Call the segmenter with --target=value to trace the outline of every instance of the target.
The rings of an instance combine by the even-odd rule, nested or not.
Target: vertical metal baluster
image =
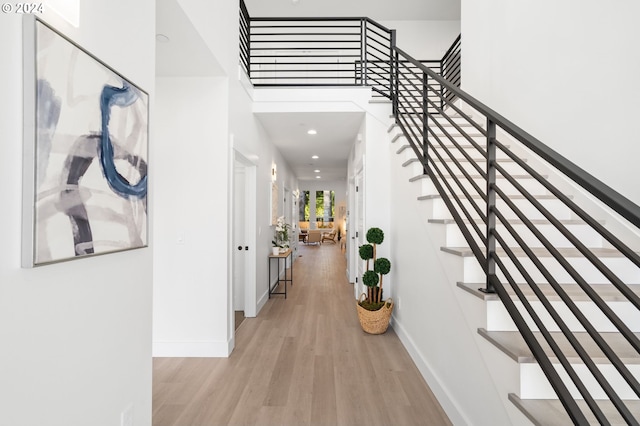
[[[251,31],[252,21],[251,17],[248,16],[247,31],[247,40],[246,44],[247,44],[248,68],[247,70],[248,78],[251,79],[252,53],[251,52]]]
[[[393,97],[394,89],[393,85],[395,81],[394,70],[394,65],[393,61],[396,43],[396,30],[391,30],[390,33],[389,68],[389,92],[390,98],[393,103],[394,95]],[[395,116],[395,101],[393,104],[393,111]]]
[[[423,166],[423,173],[427,175],[429,174],[429,169],[428,162],[429,164],[428,149],[428,124],[427,120],[428,116],[427,111],[428,106],[427,99],[428,94],[427,81],[428,77],[426,73],[423,72],[422,105],[422,120],[423,124],[422,128],[423,136],[423,157],[424,161]]]
[[[361,51],[362,71],[361,75],[362,79],[362,84],[363,86],[367,85],[367,67],[368,69],[367,60],[367,23],[365,18],[361,18]]]
[[[440,83],[440,107],[443,111],[445,107],[445,90],[444,86]],[[440,61],[440,76],[441,76],[445,79],[447,79],[447,76],[445,74],[444,62],[442,58]]]
[[[495,264],[496,240],[495,236],[496,218],[495,210],[496,206],[496,194],[495,190],[496,176],[496,169],[495,165],[496,159],[496,147],[495,143],[496,133],[496,124],[489,118],[487,118],[487,199],[486,212],[487,216],[486,229],[487,244],[486,251],[486,287],[480,290],[486,293],[495,293],[495,289],[490,277],[495,276],[496,269]]]
[[[397,51],[395,48],[395,40],[394,42],[393,65],[394,69],[393,90],[393,112],[397,123],[399,123],[399,83],[400,73],[398,59],[399,56]]]

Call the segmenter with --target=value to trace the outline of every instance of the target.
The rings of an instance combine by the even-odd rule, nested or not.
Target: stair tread
[[[583,220],[579,219],[559,219],[558,221],[564,225],[587,225]],[[428,219],[428,223],[441,224],[447,225],[452,224],[456,224],[455,219]],[[542,225],[551,224],[549,220],[545,219],[529,219],[530,222],[535,225]],[[520,225],[525,223],[522,220],[514,219],[510,219],[509,222],[512,225]],[[479,217],[474,221],[477,223],[484,223]],[[469,219],[464,219],[464,223],[470,223]],[[604,220],[599,223],[603,224]]]
[[[532,175],[526,174],[510,174],[511,177],[515,179],[536,179]],[[417,158],[411,158],[402,163],[402,166],[405,167],[417,162],[418,163],[421,161]],[[483,175],[474,174],[470,174],[471,179],[484,179]],[[462,174],[456,174],[452,176],[454,176],[458,179],[466,179],[467,177]],[[498,181],[507,179],[500,174],[496,174],[496,180]],[[548,175],[541,175],[544,179],[548,178]]]
[[[590,251],[600,258],[622,258],[624,257],[618,250],[607,248],[589,248]],[[472,257],[473,253],[469,247],[441,247],[441,250],[448,253],[463,257]],[[568,248],[558,247],[556,248],[562,256],[571,258],[572,257],[585,257],[576,248],[566,247]],[[551,255],[546,249],[533,247],[531,249],[537,257],[551,257]],[[519,257],[525,257],[526,255],[523,249],[519,247],[511,248],[515,255]],[[497,251],[499,255],[504,256],[505,252],[502,248],[498,248]]]
[[[573,424],[559,400],[525,399],[520,399],[517,395],[510,393],[508,398],[536,426],[565,426]],[[611,402],[607,400],[597,400],[599,406],[612,426],[618,426],[627,425]],[[577,400],[578,405],[584,413],[590,425],[599,425],[599,423],[591,412],[586,403],[582,400]],[[636,417],[640,417],[640,401],[634,400],[627,400],[623,402]]]
[[[478,333],[511,358],[520,364],[537,362],[526,344],[524,339],[518,331],[488,331],[483,328],[479,328]],[[610,332],[601,332],[600,335],[625,364],[640,364],[640,355],[626,340],[620,333]],[[600,364],[606,364],[611,363],[587,332],[574,332],[573,334],[594,362]],[[562,332],[550,332],[552,337],[568,360],[573,363],[582,361]],[[552,362],[559,362],[551,349],[540,332],[533,332]],[[635,333],[636,337],[640,337],[640,333]]]
[[[434,194],[430,195],[426,195],[418,196],[417,199],[420,200],[441,199],[442,197],[438,194]],[[538,195],[534,195],[537,200],[552,199],[557,199],[557,197],[551,194],[542,194]],[[525,196],[521,194],[516,194],[512,195],[508,195],[510,199],[525,199]],[[470,197],[473,199],[482,199],[481,195],[477,194]],[[467,198],[463,194],[459,194],[455,196],[460,199]],[[498,198],[497,202],[502,202],[502,200]]]
[[[458,145],[464,149],[477,149],[474,145],[465,143],[466,142],[459,142]],[[458,147],[454,144],[449,142],[449,143],[445,142],[444,145],[437,144],[436,148],[440,148],[443,146],[447,148],[452,149],[457,148]],[[476,143],[483,148],[485,147],[485,142],[481,141]],[[393,137],[397,139],[403,136],[403,134],[398,134]],[[410,146],[411,145],[407,142],[402,145]],[[509,145],[505,145],[505,147],[509,148],[511,146]]]
[[[594,284],[591,286],[600,297],[605,301],[610,302],[628,300],[611,284],[606,284]],[[477,290],[485,287],[485,283],[466,283],[458,282],[456,286],[483,300],[488,301],[499,300],[498,294],[490,294]],[[570,296],[573,301],[587,301],[591,300],[580,287],[577,283],[561,283],[562,289]],[[548,299],[552,301],[560,300],[560,298],[550,284],[544,283],[538,283],[539,288]],[[517,283],[520,290],[524,293],[528,300],[537,300],[537,298],[528,284],[522,283]],[[640,296],[640,284],[628,284],[631,290]],[[507,291],[515,297],[514,292],[510,286],[506,286]]]

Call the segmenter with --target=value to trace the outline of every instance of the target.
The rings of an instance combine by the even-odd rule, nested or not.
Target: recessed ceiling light
[[[314,155],[310,158],[314,159],[318,159],[319,157],[316,155]]]
[[[171,39],[167,36],[163,34],[156,34],[156,41],[162,43],[168,43],[170,40]]]
[[[321,179],[321,176],[316,176],[316,179]]]
[[[316,173],[319,173],[321,171],[317,169],[313,171]]]
[[[306,132],[310,135],[316,135],[317,133],[318,132],[314,129],[310,129]]]

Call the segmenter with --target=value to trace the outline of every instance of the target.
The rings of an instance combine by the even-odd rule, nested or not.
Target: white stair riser
[[[623,282],[636,283],[640,283],[640,271],[626,259],[622,258],[605,258],[601,261],[614,272]],[[592,284],[605,284],[610,282],[600,272],[593,267],[590,262],[583,258],[569,258],[569,263],[584,277],[586,281]],[[465,267],[464,282],[483,282],[486,280],[483,271],[475,257],[465,257],[464,261]],[[558,283],[570,283],[574,282],[569,275],[555,260],[548,258],[540,258],[546,267],[551,275]],[[535,268],[530,260],[526,258],[518,259],[524,266],[528,273],[535,282],[546,282],[542,273]],[[511,272],[513,279],[517,282],[526,282],[521,275],[515,268],[509,259],[505,258],[501,260]],[[506,281],[498,269],[498,276],[504,283]]]
[[[456,174],[462,174],[461,170],[465,170],[473,174],[479,174],[480,172],[461,154],[454,156],[459,162],[459,166],[453,161],[448,161],[449,155],[445,152],[439,152],[439,155],[444,159],[447,166]],[[521,167],[513,161],[507,160],[505,159],[499,163],[507,172],[519,175],[524,173]],[[405,148],[400,154],[404,162],[417,158],[416,154],[412,148]],[[476,156],[472,157],[472,158],[481,171],[486,171],[486,163]],[[441,164],[436,154],[432,152],[431,154],[433,158],[437,160],[437,164]]]
[[[581,242],[588,247],[602,247],[602,237],[590,227],[586,225],[569,224],[565,226]],[[549,224],[547,225],[536,225],[539,231],[556,247],[574,247],[569,240],[565,237],[553,226]],[[446,242],[446,246],[453,247],[458,247],[468,245],[462,233],[457,224],[447,224]],[[543,245],[528,229],[524,224],[512,225],[516,232],[525,242],[530,247],[543,247]],[[497,230],[510,247],[517,247],[514,237],[508,233],[504,226],[498,226]],[[484,230],[484,224],[478,224]]]
[[[556,395],[538,364],[530,363],[520,365],[520,373],[521,379],[519,395],[521,399],[558,399]],[[637,400],[638,396],[635,394],[611,364],[599,364],[598,366],[604,376],[621,398],[627,400]],[[606,395],[588,370],[586,366],[578,364],[572,364],[572,366],[587,388],[592,396],[596,399],[607,399]],[[570,380],[568,375],[560,365],[556,363],[556,369],[574,398],[579,399],[583,399],[575,386]],[[636,379],[640,379],[640,365],[636,364],[628,364],[627,366],[631,373]]]
[[[404,167],[408,170],[411,175],[416,176],[424,173],[423,167],[421,163],[417,161],[416,161],[409,164],[402,163]]]
[[[523,179],[521,178],[516,180],[523,189],[532,195],[547,195],[548,191],[538,182],[534,179],[530,178]],[[521,195],[521,192],[516,189],[510,182],[503,178],[498,178],[496,184],[499,189],[507,195]],[[462,174],[456,174],[456,178],[461,182],[462,186],[470,190],[473,190],[473,185],[466,181],[466,177],[462,176]],[[452,177],[447,176],[445,169],[440,168],[440,169],[452,187],[456,189],[456,193],[460,193],[459,187]],[[484,191],[486,187],[486,181],[480,177],[473,177],[474,180],[480,188]]]
[[[550,212],[555,215],[558,219],[565,220],[571,219],[571,211],[560,201],[552,199],[539,199],[540,203]],[[536,219],[545,219],[542,213],[527,201],[523,199],[513,199],[514,202],[525,217],[532,220]],[[502,215],[509,219],[517,220],[518,217],[515,212],[499,203],[498,208]],[[479,219],[480,215],[475,210],[468,202],[463,203],[473,218]],[[440,198],[436,198],[432,201],[435,203],[442,203],[444,209],[447,213],[447,216],[443,217],[432,217],[435,218],[451,218],[451,214],[447,210],[443,200]],[[476,200],[477,202],[482,200]]]
[[[484,142],[478,143],[480,150],[476,147],[466,140],[463,142],[458,141],[459,148],[454,146],[452,142],[447,140],[444,144],[444,147],[440,144],[434,141],[430,149],[439,151],[443,157],[448,158],[447,150],[452,154],[454,158],[465,158],[465,156],[460,149],[464,150],[471,158],[486,158],[483,153],[486,151]],[[410,149],[408,141],[403,133],[395,133],[390,135],[390,138],[395,140],[396,151],[406,145],[405,151]],[[509,158],[507,154],[501,151],[497,151],[496,154],[498,160],[503,159],[507,159]]]
[[[482,146],[486,145],[486,138],[479,136],[479,133],[474,129],[466,128],[467,136],[456,133],[458,132],[452,128],[447,130],[451,132],[448,136],[438,129],[435,134],[429,133],[428,136],[434,146],[443,143],[448,145],[453,140],[462,144],[470,144],[469,138],[470,138],[477,143]],[[406,129],[411,139],[417,139],[422,140],[422,130],[416,127],[412,126]],[[395,127],[389,133],[391,139],[396,135],[404,135],[404,133],[400,127]]]
[[[517,331],[516,327],[501,301],[487,301],[487,331]],[[576,301],[575,304],[597,330],[601,332],[614,332],[618,331],[593,302],[587,301]],[[607,304],[633,332],[640,332],[640,312],[628,302],[607,302]],[[569,328],[575,332],[582,332],[586,331],[564,303],[560,301],[551,301],[552,305]],[[533,308],[549,331],[561,331],[546,311],[541,302],[530,302]],[[520,301],[515,303],[530,328],[534,330],[539,330]]]

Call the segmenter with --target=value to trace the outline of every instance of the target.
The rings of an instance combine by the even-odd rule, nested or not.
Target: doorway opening
[[[257,312],[256,265],[256,165],[244,155],[234,149],[232,195],[233,199],[232,210],[232,266],[231,270],[232,278],[230,320],[233,325],[233,334],[245,317],[255,317]]]

